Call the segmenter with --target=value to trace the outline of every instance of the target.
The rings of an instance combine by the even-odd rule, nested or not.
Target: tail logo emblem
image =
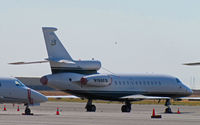
[[[52,46],[56,45],[56,40],[51,40],[51,44]]]

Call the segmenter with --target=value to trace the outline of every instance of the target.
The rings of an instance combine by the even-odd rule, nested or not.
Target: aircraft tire
[[[126,105],[124,105],[121,107],[121,111],[124,112],[130,112],[131,110],[131,108]]]
[[[94,105],[90,105],[92,106],[87,106],[87,112],[95,112],[96,110],[96,106]]]
[[[26,108],[25,111],[25,115],[30,115],[31,113],[31,112],[30,108]]]
[[[171,107],[170,109],[169,107],[165,109],[165,113],[172,113]]]

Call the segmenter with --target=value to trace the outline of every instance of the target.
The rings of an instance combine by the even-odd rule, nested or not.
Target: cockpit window
[[[181,83],[182,82],[178,79],[176,79],[177,83]]]
[[[17,80],[15,80],[15,85],[18,86],[22,87],[25,86],[21,81]]]

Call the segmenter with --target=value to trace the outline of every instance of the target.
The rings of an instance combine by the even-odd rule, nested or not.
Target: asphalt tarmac
[[[97,111],[95,112],[85,112],[85,103],[69,102],[48,102],[42,104],[38,106],[31,107],[31,109],[34,114],[33,116],[29,116],[21,115],[25,108],[23,105],[19,105],[21,111],[17,111],[17,105],[13,106],[12,104],[5,104],[7,111],[3,111],[4,104],[1,105],[0,118],[0,124],[3,125],[171,125],[195,125],[200,124],[200,106],[172,106],[173,114],[167,114],[163,113],[166,106],[160,105],[132,105],[132,109],[131,113],[122,113],[121,108],[122,104],[116,104],[96,103]],[[156,113],[162,115],[162,119],[152,119],[151,117],[153,107]],[[59,107],[60,115],[56,115],[57,107]],[[179,107],[181,114],[176,113]]]

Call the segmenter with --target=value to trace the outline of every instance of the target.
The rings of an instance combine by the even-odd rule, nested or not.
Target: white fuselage
[[[32,105],[47,101],[47,98],[43,95],[38,92],[27,87],[20,81],[15,78],[0,78],[0,103],[22,103]]]
[[[86,76],[80,74],[74,73],[57,73],[59,74],[54,74],[45,76],[40,79],[47,79],[46,84],[51,87],[55,88],[59,90],[65,91],[81,97],[96,99],[115,100],[120,100],[120,98],[124,96],[141,94],[142,95],[157,96],[170,97],[174,98],[177,97],[181,97],[188,96],[192,94],[192,90],[190,89],[186,86],[178,79],[174,77],[170,76],[162,75],[138,75],[140,74],[132,75],[109,75],[97,74]],[[86,78],[87,83],[82,84],[81,80],[82,78]],[[100,85],[104,83],[104,86]]]

